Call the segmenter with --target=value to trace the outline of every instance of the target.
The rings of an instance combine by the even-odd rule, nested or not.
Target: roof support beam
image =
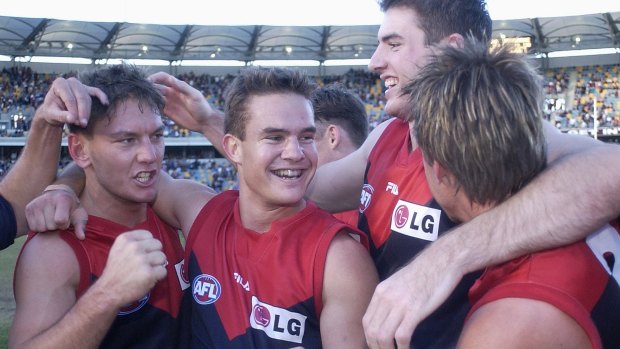
[[[321,44],[320,52],[319,54],[321,58],[321,63],[325,61],[327,57],[329,47],[328,49],[329,38],[331,34],[331,26],[325,26],[323,29]]]
[[[614,21],[614,20],[610,13],[604,13],[603,16],[606,21],[608,25],[613,42],[616,46],[620,45],[620,31],[618,27],[618,23]]]
[[[119,33],[123,23],[117,22],[111,29],[106,36],[104,40],[102,40],[99,46],[95,52],[95,56],[102,56],[110,52],[114,42],[116,38]]]
[[[255,60],[256,52],[256,50],[258,46],[259,38],[262,31],[263,26],[257,24],[254,28],[251,38],[251,39],[246,52],[245,54],[246,60],[246,62]]]
[[[184,50],[185,47],[192,31],[193,25],[186,25],[184,29],[182,34],[180,36],[171,55],[171,60],[176,59],[182,59],[183,54]]]
[[[22,42],[17,49],[19,51],[29,50],[30,52],[34,52],[38,46],[45,29],[51,20],[49,19],[42,19],[39,23],[29,34]]]
[[[539,52],[543,53],[545,52],[547,47],[547,43],[545,41],[546,39],[543,33],[542,28],[542,27],[538,18],[532,18],[531,21],[532,28],[534,29],[536,45],[536,50]]]

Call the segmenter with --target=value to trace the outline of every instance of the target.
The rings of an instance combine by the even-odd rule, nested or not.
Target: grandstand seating
[[[584,133],[592,136],[598,133],[618,135],[620,127],[620,65],[597,65],[592,66],[568,67],[549,69],[542,73],[546,103],[544,107],[545,117],[565,132]],[[0,148],[4,137],[22,137],[26,135],[36,108],[42,101],[56,74],[40,74],[27,67],[13,67],[9,69],[4,68],[0,73]],[[224,159],[206,155],[211,159],[197,158],[190,160],[178,158],[165,160],[164,168],[171,176],[197,180],[220,190],[228,189],[234,187],[236,182],[234,168]],[[349,89],[356,92],[365,103],[371,128],[388,118],[384,111],[383,85],[377,74],[361,69],[352,69],[341,75],[315,77],[318,86],[338,81]],[[211,104],[218,108],[222,108],[223,100],[223,92],[234,76],[230,75],[220,76],[188,73],[177,76],[201,91]],[[171,120],[165,118],[166,134],[167,138],[203,137],[178,126]],[[0,178],[5,174],[18,155],[14,152],[2,152],[0,160]],[[178,152],[172,151],[173,156],[179,156]],[[184,142],[174,143],[183,146]],[[61,74],[67,76],[75,73]]]

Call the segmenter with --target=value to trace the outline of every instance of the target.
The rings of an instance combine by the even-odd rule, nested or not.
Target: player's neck
[[[301,200],[296,205],[288,206],[278,206],[264,205],[254,202],[256,201],[251,202],[240,197],[239,208],[241,222],[244,228],[261,233],[268,232],[271,228],[272,223],[275,221],[291,217],[300,212],[306,207],[306,200]]]
[[[131,202],[99,193],[95,193],[85,189],[80,198],[80,202],[86,210],[88,214],[109,220],[128,227],[133,227],[145,221],[146,219],[147,203],[141,203]]]

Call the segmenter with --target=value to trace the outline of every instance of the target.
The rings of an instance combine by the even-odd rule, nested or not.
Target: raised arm
[[[53,83],[42,104],[35,113],[25,146],[17,162],[0,184],[0,194],[10,202],[16,215],[17,229],[17,236],[25,234],[28,227],[24,210],[28,202],[41,193],[46,186],[52,182],[57,172],[60,153],[60,144],[63,130],[62,126],[66,123],[71,123],[85,125],[90,112],[91,96],[99,98],[103,103],[107,103],[107,98],[101,90],[82,85],[79,81],[73,78],[68,79],[58,78]]]
[[[327,211],[332,213],[350,210],[357,209],[360,203],[360,196],[364,180],[364,176],[370,152],[383,132],[385,128],[392,120],[388,120],[375,128],[369,135],[360,148],[346,156],[338,160],[324,164],[318,168],[315,175],[306,192],[306,197],[315,202],[318,206]]]
[[[564,245],[580,240],[617,216],[620,211],[620,161],[620,146],[598,142],[582,136],[569,136],[548,128],[546,133],[549,144],[549,167],[525,188],[497,207],[456,228],[429,246],[409,264],[386,280],[379,284],[364,319],[366,335],[389,349],[395,337],[399,348],[408,348],[411,336],[417,324],[443,303],[464,274],[532,252]]]
[[[213,189],[194,180],[178,179],[174,179],[166,173],[162,172],[158,183],[158,196],[153,204],[153,208],[159,217],[175,228],[181,229],[186,239],[192,225],[202,208],[216,193]]]
[[[123,306],[143,297],[154,285],[166,275],[165,256],[161,250],[161,243],[146,230],[135,230],[118,236],[111,249],[106,266],[100,278],[76,301],[76,294],[80,273],[77,260],[73,252],[65,242],[60,239],[57,233],[39,234],[30,241],[20,257],[16,270],[15,288],[16,310],[9,342],[9,348],[97,348],[115,319],[118,312]]]
[[[185,82],[176,78],[173,76],[164,72],[152,74],[149,78],[158,88],[164,97],[165,101],[165,108],[163,112],[178,124],[185,128],[198,132],[204,135],[222,155],[225,155],[222,146],[222,140],[224,133],[224,114],[220,111],[213,108],[204,97],[202,93]]]
[[[353,348],[357,349],[366,347],[366,342],[363,331],[362,318],[378,280],[378,275],[369,254],[362,245],[345,233],[340,233],[332,242],[328,250],[324,275],[323,298],[323,308],[320,319],[320,324],[323,347],[327,349],[332,348]]]

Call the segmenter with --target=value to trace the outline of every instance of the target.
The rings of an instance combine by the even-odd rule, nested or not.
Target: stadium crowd
[[[582,130],[595,128],[594,111],[599,115],[597,127],[620,127],[620,65],[596,66],[557,68],[547,70],[542,74],[546,97],[545,117],[562,130]],[[35,110],[43,101],[44,96],[56,76],[75,76],[75,72],[60,74],[38,73],[29,67],[15,67],[3,68],[0,74],[0,137],[21,137],[27,134]],[[219,191],[236,187],[236,172],[226,159],[213,157],[209,154],[204,158],[195,158],[187,159],[174,155],[164,161],[164,170],[174,178],[194,179],[210,186]],[[364,69],[351,69],[344,74],[313,77],[319,86],[337,82],[357,94],[366,105],[370,130],[388,118],[384,111],[385,98],[382,84],[378,74],[369,72]],[[223,105],[223,92],[235,76],[231,75],[217,76],[206,74],[185,73],[177,77],[202,92],[209,103],[221,109]],[[165,128],[165,137],[184,137],[201,136],[179,126],[169,119],[164,119]],[[7,152],[0,157],[0,177],[1,179],[15,161],[18,154],[14,152]],[[62,159],[60,169],[68,162],[67,158]]]
[[[620,127],[620,65],[597,65],[549,69],[543,74],[545,91],[547,97],[546,118],[553,121],[559,129],[585,129],[594,127],[595,102],[600,127]],[[59,74],[37,73],[29,67],[3,68],[0,74],[0,136],[23,136],[27,131],[36,107],[42,103],[44,95],[56,76],[73,76],[74,72]],[[340,75],[319,76],[314,78],[318,85],[323,85],[338,82],[357,94],[365,102],[371,129],[387,118],[383,109],[385,101],[381,82],[377,74],[361,69],[350,69],[347,73]],[[217,76],[206,74],[185,73],[177,77],[201,91],[209,102],[220,109],[223,102],[223,92],[233,78],[233,75]],[[192,136],[191,132],[180,127],[170,120],[166,120],[166,137],[181,137]]]

